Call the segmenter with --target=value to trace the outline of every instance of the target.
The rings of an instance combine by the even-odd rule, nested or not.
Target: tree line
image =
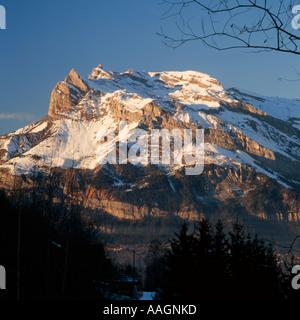
[[[21,198],[16,198],[17,206],[4,193],[0,193],[0,264],[7,269],[7,290],[0,290],[0,299],[94,299],[112,299],[107,293],[112,292],[111,287],[115,280],[122,274],[131,272],[120,270],[107,259],[104,246],[98,238],[98,232],[81,217],[81,208],[74,205],[66,206],[57,213],[57,207],[49,204],[47,200],[38,200],[22,203]],[[145,258],[144,291],[156,291],[156,299],[167,300],[236,299],[300,299],[300,290],[294,290],[291,286],[292,275],[290,270],[296,261],[292,259],[283,263],[279,261],[276,250],[257,235],[247,234],[244,226],[237,221],[229,232],[224,230],[222,220],[214,225],[208,220],[204,219],[196,223],[192,232],[185,222],[166,247],[158,240],[152,240]],[[104,291],[102,284],[108,287]]]
[[[229,232],[225,232],[223,223],[219,220],[214,226],[209,220],[203,219],[195,225],[193,232],[189,232],[187,224],[183,224],[180,230],[170,242],[170,249],[162,250],[160,241],[153,241],[149,247],[146,259],[146,279],[145,284],[148,290],[156,291],[156,300],[191,300],[214,299],[222,300],[233,299],[300,299],[300,291],[292,289],[291,282],[293,276],[291,272],[292,267],[295,263],[295,256],[281,263],[278,257],[277,252],[272,245],[259,238],[257,234],[253,235],[247,234],[243,225],[236,220]]]
[[[1,191],[0,196],[0,265],[5,266],[7,279],[6,290],[0,290],[0,299],[12,300],[51,299],[102,299],[101,293],[95,291],[94,281],[105,281],[111,278],[114,271],[110,260],[106,258],[104,248],[95,236],[91,228],[82,221],[75,209],[57,213],[53,207],[47,211],[45,204],[41,200],[25,204],[16,205]]]

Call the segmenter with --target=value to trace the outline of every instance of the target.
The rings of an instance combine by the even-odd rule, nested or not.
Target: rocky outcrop
[[[59,118],[64,116],[68,114],[76,106],[89,90],[87,83],[81,79],[77,72],[73,68],[67,77],[66,77],[64,82],[58,82],[58,83],[53,90],[51,96],[48,114],[50,116],[53,118]]]
[[[89,89],[89,88],[86,82],[81,79],[77,72],[73,69],[69,72],[71,73],[65,78],[65,82],[70,84],[72,85],[84,93],[86,93]]]
[[[106,200],[94,198],[87,203],[89,208],[92,208],[97,210],[100,209],[104,210],[105,212],[114,216],[120,219],[134,220],[138,219],[138,220],[149,216],[158,217],[165,217],[169,214],[172,214],[186,220],[192,221],[196,221],[200,219],[200,214],[195,208],[185,207],[178,211],[173,212],[169,212],[161,209],[157,207],[152,208],[145,206],[138,206],[118,201]]]
[[[89,79],[91,80],[106,79],[113,79],[112,75],[103,70],[102,66],[100,63],[97,68],[94,68],[91,75],[89,75]]]

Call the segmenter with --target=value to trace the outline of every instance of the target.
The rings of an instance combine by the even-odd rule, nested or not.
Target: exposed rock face
[[[73,69],[69,72],[71,73],[65,78],[65,82],[66,82],[72,85],[80,90],[84,93],[86,93],[89,89],[88,85],[81,79],[77,72]]]
[[[64,82],[59,82],[52,91],[49,109],[48,115],[54,118],[60,117],[66,114],[75,107],[89,90],[88,86],[80,77],[76,71],[72,69],[69,75],[66,77]]]

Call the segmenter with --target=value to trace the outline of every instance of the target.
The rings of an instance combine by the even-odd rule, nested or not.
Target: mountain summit
[[[205,74],[193,71],[141,72],[130,70],[121,73],[104,70],[100,64],[87,78],[81,77],[73,68],[63,81],[59,82],[52,91],[48,115],[42,120],[0,138],[0,169],[3,177],[22,176],[29,186],[36,172],[45,176],[45,180],[52,169],[57,171],[62,182],[68,169],[76,169],[78,185],[82,199],[88,199],[86,206],[92,210],[100,208],[110,215],[127,219],[139,219],[146,216],[165,216],[169,214],[196,221],[203,215],[208,216],[227,214],[231,217],[238,215],[248,219],[259,219],[276,222],[284,221],[298,223],[300,216],[299,194],[300,188],[300,101],[263,96],[236,88],[225,89],[217,80]],[[101,163],[106,151],[113,149],[105,137],[108,132],[116,132],[113,142],[118,152],[121,140],[132,141],[137,128],[149,133],[155,130],[204,129],[204,170],[201,175],[190,177],[184,175],[185,162],[180,165],[170,164],[142,165]],[[1,184],[9,190],[11,178],[3,178]],[[126,120],[127,132],[121,132],[120,126]],[[65,189],[61,181],[61,193]],[[175,146],[172,139],[171,150]]]

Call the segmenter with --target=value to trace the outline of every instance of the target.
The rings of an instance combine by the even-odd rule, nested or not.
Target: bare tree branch
[[[212,0],[208,1],[200,0],[162,0],[162,3],[168,8],[163,18],[168,20],[177,16],[179,19],[175,21],[175,27],[176,34],[172,35],[161,29],[160,35],[168,46],[175,48],[192,41],[200,41],[207,46],[219,50],[252,48],[257,50],[276,51],[290,53],[300,55],[300,31],[292,28],[291,23],[294,17],[292,10],[295,4],[295,0]]]

